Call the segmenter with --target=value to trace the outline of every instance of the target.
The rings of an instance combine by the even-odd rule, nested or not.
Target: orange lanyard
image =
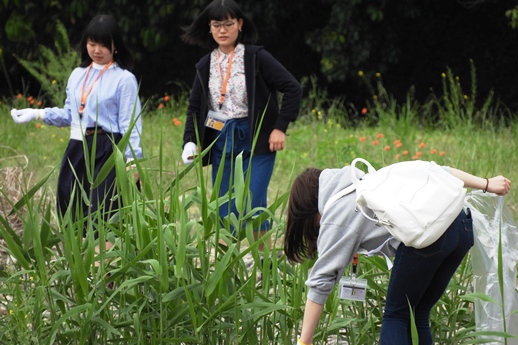
[[[235,49],[231,52],[228,63],[225,79],[223,81],[222,71],[221,66],[219,61],[220,53],[219,48],[217,51],[217,55],[218,67],[220,76],[220,80],[222,80],[222,87],[221,94],[219,102],[219,108],[221,109],[224,102],[226,93],[227,85],[229,80],[231,68],[232,66]]]
[[[96,82],[102,75],[110,66],[113,62],[114,61],[110,61],[101,71],[97,77],[92,83],[89,88],[86,94],[85,93],[85,88],[89,73],[93,65],[93,63],[91,63],[87,70],[82,87],[81,96],[81,102],[79,110],[79,115],[82,116],[87,98],[91,92],[93,87]]]
[[[353,256],[352,264],[352,268],[351,273],[352,277],[355,278],[357,274],[358,259],[358,255],[356,252]]]

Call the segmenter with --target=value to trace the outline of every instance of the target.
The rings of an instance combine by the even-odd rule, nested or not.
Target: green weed
[[[443,93],[422,104],[415,100],[411,91],[401,105],[385,90],[379,75],[367,108],[358,112],[336,100],[331,100],[313,84],[309,98],[305,100],[300,120],[289,127],[286,150],[278,153],[269,193],[269,209],[252,210],[247,202],[248,180],[236,164],[234,193],[218,198],[210,183],[211,167],[202,167],[199,160],[187,167],[180,160],[187,95],[161,96],[144,103],[142,145],[146,158],[135,163],[142,182],[142,192],[137,191],[131,171],[127,172],[120,144],[109,163],[117,171],[118,197],[124,206],[108,221],[98,212],[77,221],[67,215],[59,222],[53,208],[56,172],[68,138],[68,130],[39,124],[18,125],[6,120],[0,134],[1,151],[0,169],[18,166],[21,195],[10,196],[3,184],[0,223],[1,248],[5,253],[0,274],[0,344],[289,344],[295,342],[301,326],[306,290],[304,283],[312,263],[292,266],[281,253],[287,197],[292,178],[309,166],[324,168],[345,166],[357,157],[367,158],[376,168],[401,160],[424,159],[459,168],[481,176],[501,174],[518,181],[518,170],[513,159],[517,144],[516,122],[490,96],[480,104],[476,100],[475,84],[466,98],[452,72],[445,73]],[[342,301],[332,293],[326,304],[315,338],[315,344],[377,344],[389,274],[382,258],[361,258],[361,275],[370,283],[365,303]],[[471,290],[473,276],[468,255],[430,317],[436,343],[443,344],[475,344],[483,341],[475,331]],[[234,197],[241,212],[219,222],[217,208]],[[267,218],[272,223],[271,230],[259,241],[254,240],[253,229]],[[22,98],[1,100],[0,111],[5,114]],[[505,199],[511,210],[516,210],[517,196],[513,192]],[[259,252],[259,242],[272,240],[273,246]],[[114,245],[96,252],[96,245],[104,246],[106,241]],[[85,226],[90,231],[84,240],[81,234]],[[100,238],[93,237],[94,223]],[[234,238],[230,228],[240,229]],[[509,120],[494,121],[501,115]],[[89,191],[75,191],[87,195]]]

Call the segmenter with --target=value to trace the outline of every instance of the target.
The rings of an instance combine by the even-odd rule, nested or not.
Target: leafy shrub
[[[17,57],[19,62],[40,84],[45,97],[55,106],[62,106],[66,97],[66,88],[68,79],[72,70],[79,65],[80,61],[79,55],[70,45],[68,35],[64,26],[61,22],[57,22],[56,26],[55,47],[56,51],[41,45],[39,46],[40,54],[40,58],[35,61],[30,61]]]

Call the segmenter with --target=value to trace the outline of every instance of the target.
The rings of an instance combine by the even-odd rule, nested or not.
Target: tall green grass
[[[236,161],[236,184],[231,196],[218,197],[210,182],[210,167],[202,167],[199,160],[190,166],[183,165],[180,159],[185,107],[185,96],[170,100],[165,108],[148,110],[144,115],[142,141],[146,159],[136,162],[142,183],[141,193],[135,187],[132,171],[127,172],[121,147],[116,147],[111,163],[117,172],[118,196],[124,206],[107,222],[98,211],[76,222],[68,215],[59,223],[54,208],[56,170],[68,138],[68,131],[34,124],[22,126],[6,121],[0,133],[0,144],[10,148],[1,150],[0,168],[4,171],[17,164],[13,151],[28,158],[24,173],[36,172],[38,182],[22,183],[20,196],[11,196],[3,186],[1,192],[0,236],[4,241],[3,249],[10,255],[1,258],[0,293],[0,344],[290,344],[295,342],[300,329],[306,295],[305,281],[312,262],[295,266],[288,263],[281,251],[287,198],[292,179],[307,166],[340,167],[357,157],[367,158],[377,167],[415,157],[453,166],[483,176],[501,174],[518,181],[514,158],[517,141],[515,120],[501,121],[492,114],[493,104],[490,100],[480,107],[457,103],[468,102],[453,75],[446,75],[443,93],[420,105],[410,94],[400,105],[378,83],[366,113],[354,114],[342,103],[326,99],[326,95],[314,87],[305,100],[299,121],[290,127],[285,151],[279,152],[269,192],[269,206],[259,217],[246,201],[248,179],[240,170],[241,158]],[[315,343],[377,344],[389,274],[383,259],[361,257],[360,274],[370,282],[366,303],[339,300],[335,292],[329,297],[315,336]],[[472,273],[468,255],[433,312],[431,322],[436,342],[442,344],[479,344],[487,341],[475,332],[474,315],[469,295],[472,290]],[[218,206],[234,197],[242,212],[239,216],[231,215],[222,225],[218,219]],[[266,218],[270,219],[272,229],[259,241],[254,240],[253,229]],[[98,223],[99,240],[94,239],[92,232],[83,240],[82,228],[92,229]],[[105,239],[113,244],[113,248],[96,253],[95,245],[104,245]],[[517,198],[513,192],[506,198],[510,208],[516,210]],[[7,114],[13,101],[3,100],[0,113]],[[270,241],[274,245],[259,252],[260,241]],[[449,102],[459,107],[445,115]],[[233,237],[231,227],[241,230]],[[22,221],[19,229],[15,217]]]
[[[285,343],[294,337],[298,318],[291,317],[300,307],[303,288],[295,278],[302,269],[288,266],[277,247],[258,253],[259,241],[253,241],[253,231],[267,216],[273,224],[267,237],[278,237],[284,223],[274,214],[281,213],[286,203],[286,194],[280,195],[263,215],[257,218],[246,202],[247,183],[240,169],[241,157],[236,160],[234,195],[243,216],[229,218],[226,226],[222,227],[218,219],[218,205],[229,200],[206,188],[206,173],[199,164],[191,171],[197,183],[184,187],[181,171],[175,171],[176,179],[163,181],[161,173],[151,174],[138,163],[144,193],[138,192],[126,167],[121,151],[118,147],[111,163],[117,171],[118,197],[125,206],[106,223],[99,211],[91,215],[97,225],[99,240],[95,240],[91,230],[83,241],[83,227],[93,230],[92,219],[74,221],[68,212],[59,223],[53,215],[53,203],[26,198],[12,207],[15,213],[24,208],[22,236],[18,237],[6,218],[2,217],[1,237],[5,239],[13,261],[2,272],[0,293],[4,296],[3,303],[8,310],[0,340],[6,343],[29,344],[36,339],[43,344],[87,344],[238,343],[262,344],[266,342]],[[115,245],[109,250],[95,253],[95,245],[103,245],[106,239]],[[238,241],[231,235],[230,224],[241,231],[237,233]],[[162,162],[159,157],[157,169],[162,172]],[[169,190],[160,187],[169,182]],[[267,258],[262,262],[259,255]]]

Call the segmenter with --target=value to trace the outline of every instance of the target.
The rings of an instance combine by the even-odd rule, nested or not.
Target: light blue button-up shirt
[[[138,86],[135,76],[130,72],[121,68],[115,63],[108,68],[98,80],[97,77],[104,67],[94,63],[88,75],[84,91],[86,95],[93,82],[97,79],[90,93],[86,99],[85,107],[81,118],[79,112],[83,84],[88,68],[75,68],[69,78],[66,91],[67,97],[63,108],[45,108],[43,120],[46,124],[61,127],[71,126],[71,140],[81,140],[84,135],[86,128],[97,126],[108,132],[125,134],[132,123],[136,123],[131,132],[129,144],[134,151],[137,158],[142,158],[142,150],[140,144],[140,134],[142,130],[141,105],[138,94]],[[125,155],[128,159],[133,158],[130,147],[126,147]]]

